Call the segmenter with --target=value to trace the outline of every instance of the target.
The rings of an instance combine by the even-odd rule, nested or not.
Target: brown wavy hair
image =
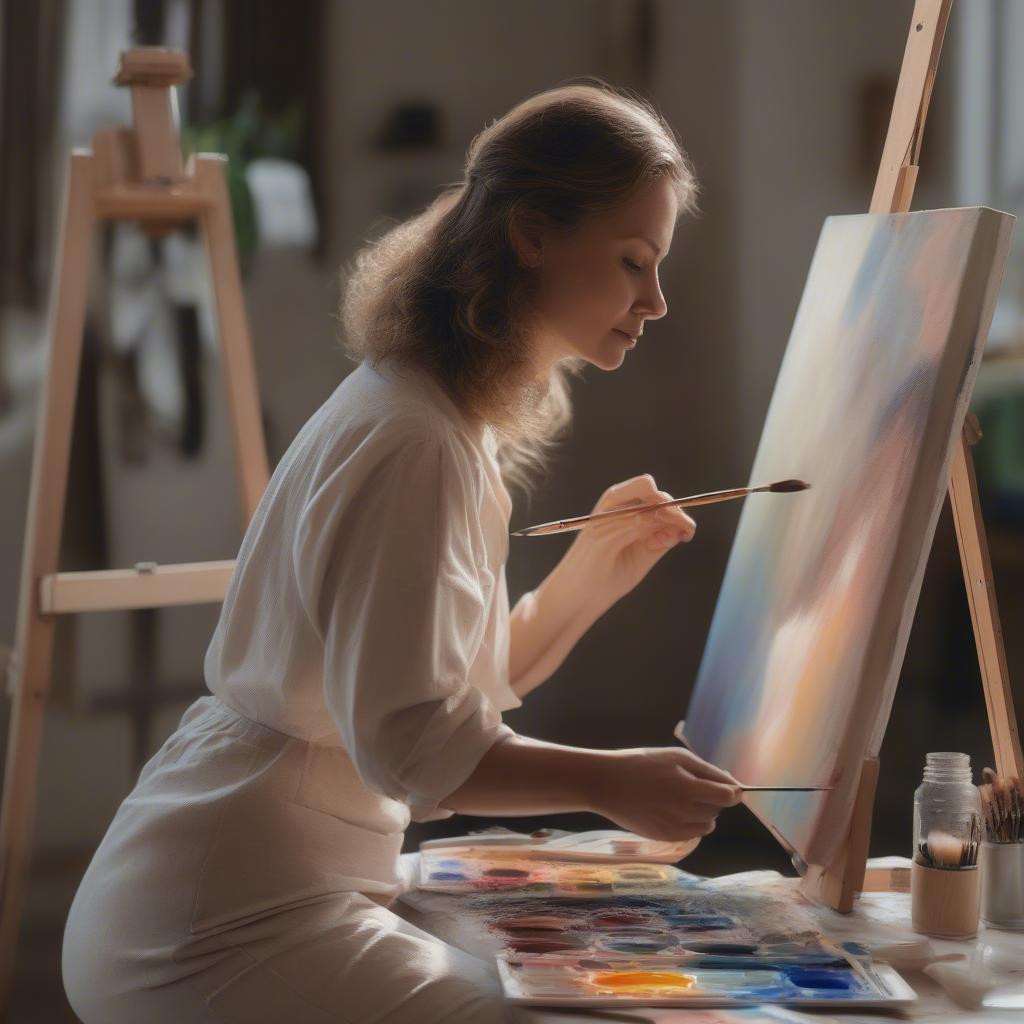
[[[544,467],[548,448],[565,433],[571,418],[568,377],[582,371],[583,359],[563,359],[542,379],[534,372],[530,348],[530,314],[539,272],[521,263],[513,243],[514,230],[540,227],[569,234],[590,214],[624,204],[664,174],[674,183],[679,214],[695,208],[697,185],[691,166],[669,126],[646,99],[590,77],[535,94],[483,129],[469,146],[463,180],[447,186],[425,210],[393,227],[358,251],[350,265],[344,266],[340,318],[344,333],[342,346],[354,360],[408,362],[431,373],[470,420],[490,422],[499,441],[499,460],[505,479],[527,489],[534,473]]]

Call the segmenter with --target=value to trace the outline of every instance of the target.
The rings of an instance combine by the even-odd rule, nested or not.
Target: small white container
[[[1024,843],[998,843],[982,842],[979,854],[979,864],[982,875],[981,884],[981,918],[986,926],[1005,930],[1024,931]]]

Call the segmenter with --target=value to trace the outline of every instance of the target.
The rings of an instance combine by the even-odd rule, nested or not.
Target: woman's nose
[[[650,319],[657,319],[663,317],[667,311],[667,305],[659,284],[655,283],[654,288],[640,296],[634,306],[635,311]]]

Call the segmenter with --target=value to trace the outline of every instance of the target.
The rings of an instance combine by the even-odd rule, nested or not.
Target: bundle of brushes
[[[1001,844],[1024,843],[1024,786],[1020,779],[1011,777],[1002,778],[989,768],[984,768],[983,773],[984,783],[978,787],[982,801],[987,842]]]
[[[928,867],[949,870],[957,870],[977,866],[981,834],[981,825],[977,817],[972,815],[967,837],[963,838],[938,829],[932,829],[928,832],[927,839],[918,843],[918,863]]]

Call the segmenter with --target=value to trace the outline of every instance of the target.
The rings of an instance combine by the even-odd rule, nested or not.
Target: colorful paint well
[[[485,893],[504,890],[529,891],[538,894],[577,896],[672,890],[689,877],[671,865],[653,864],[590,864],[575,862],[548,861],[503,855],[467,857],[455,856],[448,850],[441,848],[436,853],[426,849],[420,853],[420,888],[429,891],[456,893]]]
[[[695,976],[676,972],[658,971],[635,971],[631,970],[615,971],[604,970],[590,975],[586,980],[593,986],[599,989],[610,989],[614,991],[641,993],[653,993],[667,990],[676,991],[691,989],[696,983]]]
[[[547,958],[504,954],[497,959],[506,994],[512,1002],[552,1005],[569,1002],[581,1005],[640,1005],[747,1006],[767,1002],[807,1006],[836,1005],[858,1006],[906,1004],[914,995],[890,968],[885,979],[876,971],[863,970],[852,960],[841,969],[812,969],[799,966],[759,965],[752,955],[750,964],[742,969],[719,969],[685,962],[638,967],[631,963],[581,958],[575,963],[565,960],[555,963]]]

